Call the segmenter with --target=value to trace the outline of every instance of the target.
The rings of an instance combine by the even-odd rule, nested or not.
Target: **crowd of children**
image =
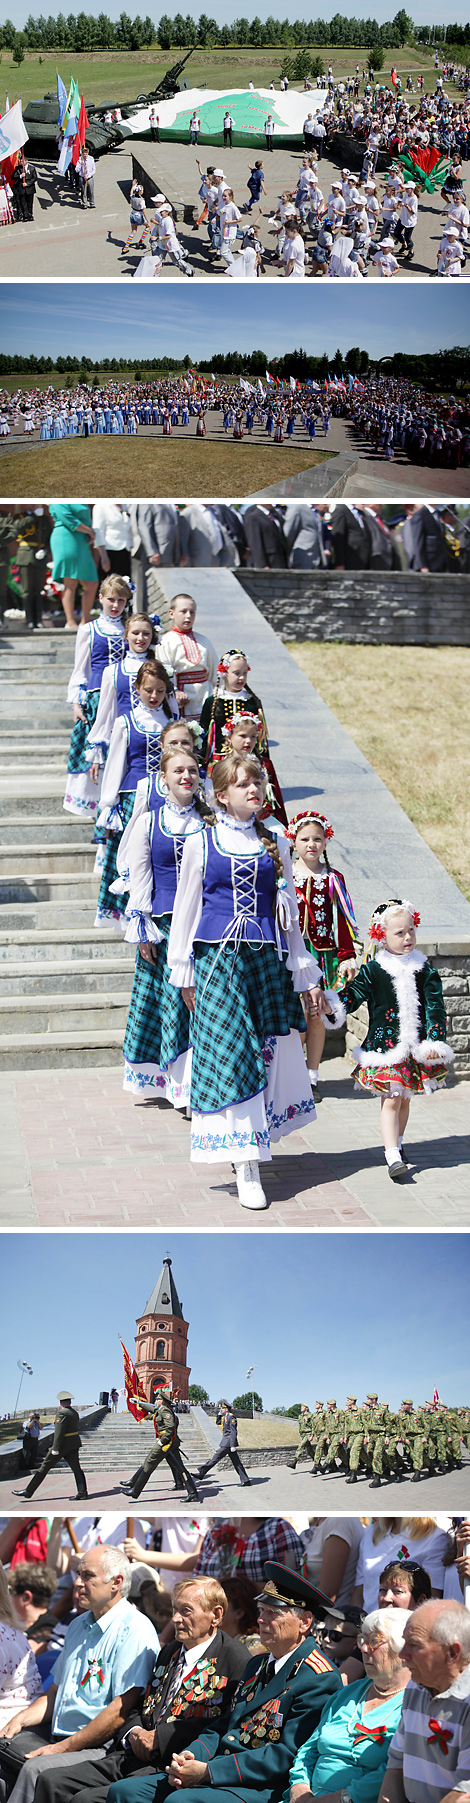
[[[191,1120],[191,1161],[233,1164],[241,1206],[254,1210],[267,1207],[259,1170],[277,1140],[315,1119],[315,1102],[320,1100],[319,1069],[326,1032],[366,1003],[369,1026],[363,1045],[356,1047],[355,1084],[380,1098],[385,1160],[393,1182],[407,1177],[403,1143],[411,1096],[442,1086],[454,1054],[447,1045],[441,979],[415,944],[419,915],[412,903],[398,895],[373,906],[365,958],[344,874],[329,859],[333,827],[325,814],[310,806],[288,821],[279,780],[269,755],[269,740],[262,702],[249,683],[250,665],[243,649],[232,647],[218,658],[211,642],[195,628],[196,604],[190,595],[177,595],[170,606],[171,628],[158,640],[158,623],[136,613],[122,624],[131,586],[116,574],[101,583],[99,619],[79,629],[69,695],[75,713],[64,807],[94,820],[100,882],[96,926],[111,922],[138,951],[124,1044],[125,1088],[137,1101],[166,1097]]]

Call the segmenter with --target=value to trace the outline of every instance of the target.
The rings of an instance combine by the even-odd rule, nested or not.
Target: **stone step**
[[[73,971],[77,962],[96,969],[98,965],[107,967],[116,956],[127,959],[132,976],[132,971],[135,955],[135,947],[127,944],[121,934],[117,937],[111,927],[93,929],[91,924],[84,928],[82,923],[72,931],[72,923],[64,930],[62,917],[60,927],[56,929],[41,925],[36,929],[20,929],[0,932],[0,971],[17,962],[20,954],[27,963],[41,965],[57,955],[63,965]]]
[[[19,753],[10,761],[7,753],[2,756],[0,750],[0,782],[8,784],[18,780],[20,774],[26,781],[37,779],[38,775],[42,770],[49,776],[55,775],[64,785],[67,769],[67,753],[47,755],[39,751],[33,760],[32,750],[28,748],[23,754]]]
[[[83,958],[69,959],[56,957],[52,960],[36,958],[32,959],[2,961],[0,956],[0,1000],[9,996],[33,997],[43,995],[56,995],[59,983],[61,995],[72,996],[76,994],[78,981],[83,995],[123,991],[127,1004],[130,999],[133,975],[133,959],[117,955],[106,959],[94,960]]]
[[[69,1037],[76,1031],[80,1034],[95,1031],[106,1032],[109,1028],[117,1032],[120,1026],[124,1032],[127,1019],[128,1007],[127,996],[120,990],[114,992],[109,985],[100,993],[82,994],[75,992],[64,995],[59,991],[43,995],[4,997],[0,998],[0,1036],[3,1041],[6,1034],[19,1035],[65,1035]]]
[[[51,659],[63,658],[73,665],[76,634],[62,632],[58,629],[43,627],[40,637],[33,635],[24,629],[10,635],[2,632],[0,636],[0,662],[7,661],[12,657],[28,658],[36,664],[37,660],[42,658]]]
[[[11,847],[0,847],[0,894],[1,892],[1,878],[11,870],[11,865],[14,860],[16,875],[20,877],[22,870],[30,870],[34,862],[36,880],[48,875],[57,876],[60,881],[65,874],[79,873],[83,875],[93,871],[97,849],[90,845],[76,845],[73,841],[60,843],[17,845],[12,860]],[[25,875],[24,881],[30,881]]]
[[[0,775],[5,776],[10,771],[14,773],[30,770],[33,775],[43,768],[49,772],[62,772],[66,776],[70,736],[59,741],[53,742],[39,740],[36,747],[17,738],[5,739],[0,737]]]
[[[10,935],[27,930],[34,932],[39,928],[64,929],[64,918],[66,916],[67,938],[75,928],[89,929],[93,927],[96,911],[96,900],[83,901],[79,904],[59,903],[50,901],[22,902],[0,908],[0,925],[4,932]],[[120,930],[117,936],[118,942],[121,936]]]
[[[2,848],[33,846],[40,835],[41,847],[45,845],[65,845],[66,841],[71,845],[91,848],[93,827],[91,822],[76,818],[62,808],[56,815],[50,814],[36,815],[30,819],[26,816],[16,815],[5,818],[0,814],[0,843]]]
[[[33,750],[37,743],[47,743],[47,747],[61,745],[70,738],[57,724],[55,716],[54,721],[46,725],[41,724],[37,727],[33,725],[28,713],[27,721],[19,720],[17,730],[6,724],[0,724],[0,744],[2,748],[10,744],[20,743],[25,746],[30,746]]]
[[[46,1039],[38,1033],[13,1033],[0,1036],[0,1070],[12,1073],[19,1070],[33,1070],[100,1067],[106,1069],[112,1066],[122,1065],[123,1026],[117,1029],[63,1031],[49,1034]]]
[[[0,779],[0,822],[13,816],[34,819],[41,816],[45,810],[45,804],[48,804],[48,812],[57,812],[61,818],[65,818],[62,807],[65,785],[64,774],[50,776],[49,771],[26,781],[24,769],[8,782]]]
[[[28,707],[28,729],[46,731],[48,725],[53,717],[54,727],[69,739],[72,725],[71,712],[64,702],[61,706],[62,697],[44,697],[41,692],[33,697]],[[19,735],[23,733],[22,721],[23,695],[17,696],[11,687],[11,693],[6,693],[3,684],[0,688],[0,730],[13,730],[13,722]]]
[[[63,904],[91,901],[96,898],[99,880],[88,873],[40,875],[33,871],[23,873],[18,869],[3,874],[0,878],[0,907],[13,903],[18,903],[59,901]]]

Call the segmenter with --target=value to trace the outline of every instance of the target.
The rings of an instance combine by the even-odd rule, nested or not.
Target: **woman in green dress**
[[[74,612],[75,594],[78,581],[82,586],[82,619],[84,624],[89,621],[97,587],[97,572],[92,553],[94,542],[91,511],[88,506],[64,504],[50,507],[50,513],[54,523],[51,539],[51,551],[53,559],[52,581],[63,584],[62,601],[66,618],[66,630],[77,631]]]

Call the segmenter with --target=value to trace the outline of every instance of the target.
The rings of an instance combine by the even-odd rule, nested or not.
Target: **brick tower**
[[[187,1400],[190,1369],[187,1364],[188,1323],[184,1321],[182,1307],[175,1286],[171,1269],[172,1259],[167,1253],[164,1258],[162,1271],[145,1307],[144,1315],[137,1320],[135,1367],[148,1399],[152,1399],[155,1390],[161,1383],[172,1392],[179,1391],[182,1400]]]

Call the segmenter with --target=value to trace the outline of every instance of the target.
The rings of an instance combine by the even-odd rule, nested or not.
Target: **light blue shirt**
[[[376,1803],[387,1765],[388,1749],[400,1718],[404,1694],[402,1690],[379,1701],[373,1709],[364,1713],[362,1707],[370,1688],[370,1680],[366,1677],[338,1692],[324,1708],[317,1729],[299,1750],[289,1775],[289,1787],[284,1796],[284,1803],[288,1800],[291,1785],[301,1782],[309,1785],[314,1795],[347,1788],[354,1803]],[[363,1738],[356,1733],[362,1726],[381,1732],[381,1740],[375,1741],[366,1734]]]
[[[68,1629],[63,1649],[53,1667],[52,1678],[57,1687],[52,1724],[52,1736],[61,1737],[75,1733],[94,1717],[116,1697],[136,1686],[145,1690],[150,1679],[159,1649],[158,1635],[150,1621],[125,1599],[121,1600],[96,1621],[91,1612],[77,1616]]]

